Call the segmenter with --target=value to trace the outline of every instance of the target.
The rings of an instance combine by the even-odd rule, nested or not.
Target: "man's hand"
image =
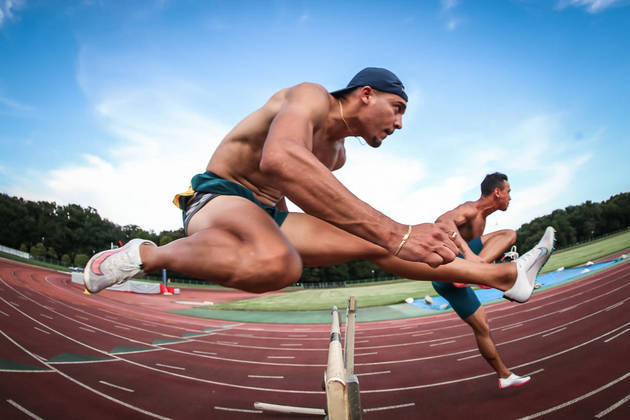
[[[447,225],[440,223],[433,224],[427,223],[412,226],[409,238],[400,250],[397,257],[408,261],[419,262],[423,262],[434,268],[453,261],[459,252],[452,236],[452,232]]]

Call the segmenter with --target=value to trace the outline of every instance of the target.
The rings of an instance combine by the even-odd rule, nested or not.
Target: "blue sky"
[[[403,224],[429,221],[461,202],[479,198],[479,184],[487,172],[501,171],[509,175],[514,198],[508,211],[491,216],[487,231],[518,226],[551,211],[588,200],[599,201],[630,189],[630,117],[630,2],[625,0],[367,1],[64,1],[0,0],[0,191],[28,199],[95,207],[103,217],[121,225],[132,224],[157,231],[180,228],[180,214],[170,201],[174,194],[186,189],[192,175],[202,171],[219,141],[235,124],[266,101],[275,91],[304,81],[318,82],[330,90],[342,88],[358,70],[368,66],[388,67],[402,79],[410,99],[402,130],[387,138],[381,148],[375,150],[353,138],[347,139],[348,159],[346,167],[335,173],[356,195]]]

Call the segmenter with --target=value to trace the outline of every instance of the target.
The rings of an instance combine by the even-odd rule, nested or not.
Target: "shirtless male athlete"
[[[236,125],[217,147],[204,172],[193,177],[189,191],[176,196],[175,203],[182,209],[186,237],[160,247],[147,240],[133,239],[123,247],[98,253],[91,258],[84,271],[84,280],[87,290],[95,292],[144,273],[164,268],[253,293],[280,289],[299,280],[303,266],[322,266],[358,259],[371,260],[395,275],[421,280],[452,281],[472,281],[502,290],[506,298],[520,302],[526,302],[532,294],[536,275],[551,253],[554,237],[553,232],[546,234],[532,251],[511,264],[489,265],[457,259],[456,234],[442,224],[420,224],[409,226],[396,222],[359,199],[341,184],[331,172],[345,164],[344,138],[348,136],[360,136],[372,147],[377,148],[386,137],[402,127],[402,117],[407,105],[407,97],[402,82],[389,70],[378,68],[366,68],[358,73],[344,89],[330,93],[319,84],[304,83],[279,91],[265,104]],[[285,196],[305,212],[287,212]]]
[[[437,218],[436,222],[444,223],[453,231],[458,233],[456,240],[458,247],[462,252],[459,256],[468,260],[486,263],[492,262],[502,255],[504,251],[516,242],[516,232],[508,229],[498,231],[483,235],[486,224],[486,217],[498,210],[505,211],[511,199],[510,194],[511,189],[506,175],[497,172],[487,175],[481,184],[481,197],[476,201],[468,201],[449,211]],[[454,310],[473,330],[477,344],[481,354],[496,372],[499,378],[499,385],[501,389],[525,384],[531,380],[529,376],[521,377],[511,372],[504,364],[492,339],[484,308],[470,286],[433,281],[433,286],[438,293],[448,301]]]

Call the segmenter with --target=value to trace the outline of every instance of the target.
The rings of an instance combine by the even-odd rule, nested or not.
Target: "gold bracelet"
[[[393,255],[396,256],[398,255],[400,251],[406,243],[410,236],[412,230],[412,226],[410,225],[409,225],[407,233],[404,235],[401,242],[396,250]]]

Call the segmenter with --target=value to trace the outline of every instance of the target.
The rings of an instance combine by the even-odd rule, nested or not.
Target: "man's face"
[[[498,207],[500,210],[504,211],[508,208],[511,198],[510,194],[511,190],[509,182],[504,181],[503,188],[496,188],[495,192],[497,196],[499,204]]]
[[[406,101],[399,96],[394,94],[372,90],[373,94],[369,99],[368,106],[364,108],[364,112],[362,118],[363,128],[362,136],[371,147],[379,147],[384,139],[396,130],[402,128],[402,117],[406,109]]]

